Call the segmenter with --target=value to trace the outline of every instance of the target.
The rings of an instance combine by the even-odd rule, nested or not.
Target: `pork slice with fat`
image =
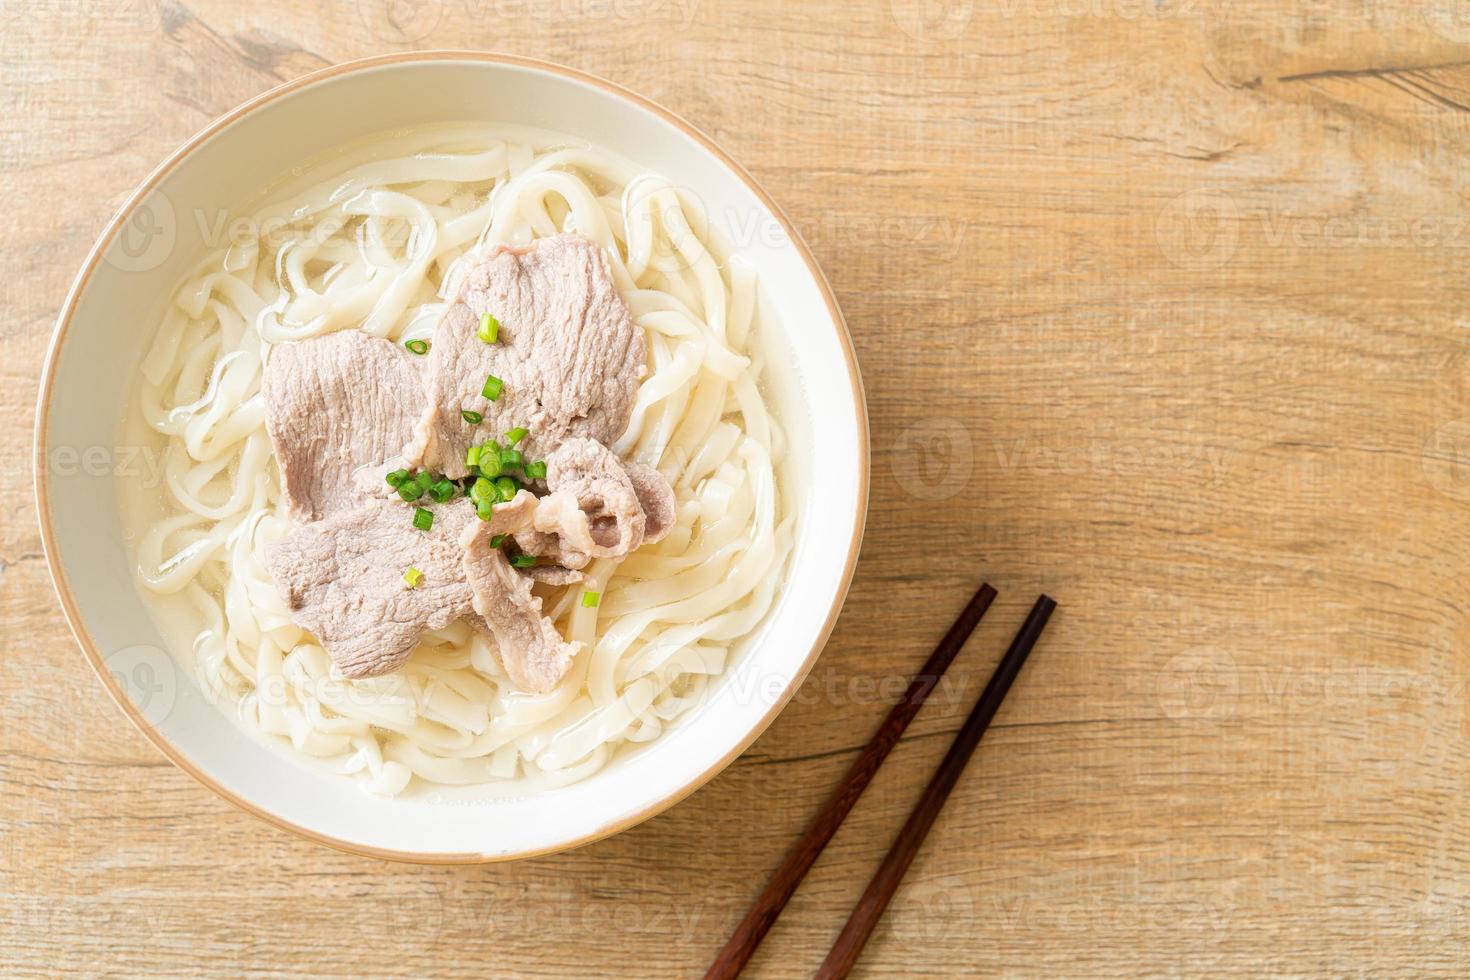
[[[517,573],[501,550],[490,545],[494,535],[502,533],[493,517],[489,522],[476,522],[462,532],[461,543],[464,550],[463,567],[470,586],[473,607],[485,620],[498,645],[503,665],[517,687],[531,693],[545,693],[556,687],[569,670],[581,644],[566,642],[549,619],[542,614],[542,600],[533,594],[531,579]],[[508,509],[515,504],[514,500],[503,506]]]
[[[674,501],[672,488],[657,470],[640,464],[626,464],[603,445],[591,439],[575,438],[566,441],[547,457],[547,483],[551,493],[539,500],[531,527],[514,535],[517,544],[523,551],[550,559],[557,564],[575,569],[584,567],[592,558],[618,558],[626,556],[646,541],[659,539],[673,525]]]
[[[654,543],[665,537],[674,525],[676,518],[676,499],[672,488],[667,479],[656,468],[637,462],[626,462],[623,467],[633,487],[645,516],[645,525],[643,543]]]

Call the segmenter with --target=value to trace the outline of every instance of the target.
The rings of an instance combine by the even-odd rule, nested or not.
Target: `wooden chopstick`
[[[1041,633],[1057,603],[1043,594],[1036,603],[1007,651],[884,860],[864,892],[815,977],[821,980],[839,980],[849,973],[936,818]]]
[[[839,786],[801,838],[792,848],[705,974],[706,980],[735,977],[740,973],[808,871],[859,798],[869,782],[994,600],[996,592],[989,584],[982,584],[847,772]]]

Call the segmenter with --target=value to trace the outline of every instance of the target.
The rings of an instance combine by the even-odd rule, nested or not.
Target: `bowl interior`
[[[820,274],[755,188],[708,144],[652,106],[587,77],[516,60],[450,55],[378,61],[322,73],[270,94],[223,119],[173,158],[105,233],[63,312],[42,388],[36,459],[39,502],[48,555],[64,607],[84,649],[128,714],[173,760],[227,797],[268,819],[328,843],[389,857],[453,862],[505,858],[560,849],[622,829],[676,801],[726,764],[762,730],[805,675],[830,629],[852,574],[866,502],[867,428],[850,343]],[[378,132],[475,118],[551,129],[601,145],[693,191],[713,224],[758,271],[772,371],[769,392],[798,464],[784,473],[799,522],[786,585],[771,613],[738,653],[712,698],[647,748],[627,755],[580,784],[531,797],[491,800],[424,794],[389,801],[370,797],[348,780],[315,773],[249,736],[201,693],[190,665],[172,655],[134,587],[118,499],[119,479],[147,474],[146,447],[127,441],[119,424],[138,363],[173,285],[218,233],[218,217],[256,196],[263,184],[337,148]]]

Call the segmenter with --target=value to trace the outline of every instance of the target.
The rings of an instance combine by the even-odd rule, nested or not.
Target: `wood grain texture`
[[[856,753],[848,769],[834,787],[826,801],[770,875],[760,894],[753,900],[704,974],[704,980],[731,980],[741,974],[795,892],[856,805],[931,693],[937,689],[948,669],[996,598],[996,590],[984,582],[960,613],[872,735],[871,739]],[[993,677],[981,698],[991,694],[996,683]],[[911,838],[914,851],[921,840],[921,835]],[[964,736],[963,727],[954,744]],[[892,899],[891,888],[884,900]]]
[[[1044,594],[1038,598],[946,752],[884,858],[854,906],[849,918],[814,976],[814,980],[843,980],[851,973],[927,837],[933,825],[1020,672],[1057,604]]]
[[[806,976],[815,968],[1036,592],[1062,605],[858,964],[860,975],[1455,974],[1470,969],[1470,649],[1470,335],[1465,328],[1470,30],[1455,4],[1414,0],[843,0],[369,0],[327,3],[119,0],[103,6],[16,0],[0,6],[0,188],[4,188],[0,406],[7,412],[0,500],[0,896],[0,962],[8,974],[177,972],[219,975],[688,976],[703,968],[981,576],[1002,596],[761,948],[753,975]],[[295,839],[234,810],[164,762],[105,698],[68,634],[48,584],[28,488],[30,421],[44,347],[67,284],[112,209],[158,160],[214,115],[286,78],[356,56],[415,47],[484,47],[560,60],[638,89],[705,127],[763,182],[811,241],[843,304],[865,369],[874,436],[873,514],[850,604],[803,694],[728,772],[669,813],[604,843],[512,866],[422,869],[345,856]]]

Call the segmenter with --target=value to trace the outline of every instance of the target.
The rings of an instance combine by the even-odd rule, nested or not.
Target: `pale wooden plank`
[[[81,16],[54,4],[7,11],[0,163],[6,247],[0,444],[15,463],[0,474],[0,614],[8,644],[0,675],[10,701],[0,719],[0,959],[13,974],[76,972],[557,977],[610,971],[685,977],[704,963],[884,711],[881,682],[909,671],[982,573],[1004,597],[766,943],[753,974],[806,976],[824,951],[1035,591],[1049,589],[1064,605],[863,960],[864,974],[1464,973],[1470,872],[1466,782],[1470,403],[1463,324],[1469,31],[1441,6],[1392,2],[1340,11],[1291,4],[957,3],[719,0],[542,8],[452,0],[395,6],[132,2]],[[556,857],[496,868],[424,869],[380,864],[307,845],[236,812],[166,764],[105,699],[54,608],[27,493],[31,408],[51,318],[91,239],[131,186],[176,143],[236,102],[314,67],[384,50],[480,46],[561,59],[649,93],[715,135],[766,184],[811,241],[843,301],[865,368],[874,432],[874,509],[852,600],[804,694],[727,774],[666,815],[609,841]]]

